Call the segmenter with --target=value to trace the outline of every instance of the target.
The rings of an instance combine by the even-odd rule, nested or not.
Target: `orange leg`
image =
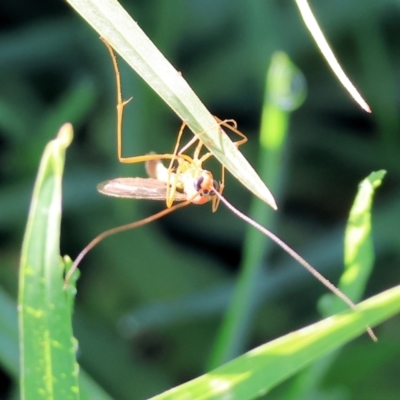
[[[204,144],[201,140],[201,133],[192,138],[189,142],[178,151],[182,135],[187,124],[183,122],[179,131],[173,154],[151,154],[129,157],[122,156],[122,127],[124,107],[132,98],[125,101],[122,100],[122,91],[120,74],[116,57],[112,48],[107,41],[102,38],[111,56],[116,77],[117,95],[117,150],[118,160],[122,163],[134,163],[165,159],[171,160],[168,168],[167,189],[166,204],[169,209],[172,206],[177,188],[181,188],[182,184],[180,181],[180,172],[187,170],[187,164],[193,165],[195,168],[202,169],[202,163],[212,156],[211,152],[206,153],[200,157],[200,153]],[[219,126],[224,126],[242,138],[234,144],[238,147],[247,141],[247,137],[237,129],[237,124],[233,119],[221,120],[216,117],[215,118]],[[195,149],[193,158],[184,153],[198,140],[198,143]],[[222,194],[225,178],[225,169],[222,165],[221,179],[219,193]],[[219,198],[213,199],[213,212],[218,208]],[[177,170],[173,174],[173,163],[178,160]]]

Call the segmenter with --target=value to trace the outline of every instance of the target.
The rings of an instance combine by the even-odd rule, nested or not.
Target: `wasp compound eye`
[[[196,191],[198,192],[202,190],[202,185],[204,181],[204,177],[202,176],[199,177],[195,179],[194,180],[193,184]]]
[[[215,180],[213,180],[213,188],[214,188],[210,193],[210,195],[214,195],[216,194],[214,193],[219,191],[219,183]]]

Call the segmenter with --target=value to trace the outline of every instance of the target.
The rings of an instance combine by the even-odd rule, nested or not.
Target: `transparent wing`
[[[167,188],[166,184],[156,179],[148,178],[118,178],[103,182],[97,185],[98,192],[108,196],[133,199],[140,199],[166,201]],[[179,192],[175,192],[174,201],[184,201],[187,199],[185,194]]]

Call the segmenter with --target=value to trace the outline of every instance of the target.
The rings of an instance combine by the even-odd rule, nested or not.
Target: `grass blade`
[[[299,10],[306,25],[319,48],[332,70],[344,87],[353,98],[366,112],[370,113],[371,111],[370,107],[362,97],[345,73],[336,58],[324,36],[308,4],[307,0],[296,0]]]
[[[358,191],[350,213],[346,229],[345,240],[345,269],[339,281],[338,288],[347,295],[355,302],[360,301],[373,267],[375,259],[372,238],[372,230],[371,213],[373,197],[375,193],[375,189],[380,186],[386,171],[378,171],[372,173],[360,183]],[[307,399],[320,392],[320,383],[336,358],[339,352],[334,352],[318,362],[298,376],[289,389],[289,392],[284,396],[289,400]],[[322,297],[319,306],[322,315],[326,317],[333,314],[341,311],[345,307],[341,301],[330,293]]]
[[[155,400],[162,400],[182,398],[201,399],[216,399],[227,398],[241,400],[259,397],[260,393],[265,393],[312,362],[322,357],[351,340],[365,331],[365,325],[373,326],[391,317],[400,311],[400,286],[397,286],[359,304],[356,312],[350,310],[331,317],[261,346],[214,370],[200,377],[152,398]]]
[[[372,228],[371,213],[373,198],[375,191],[381,184],[386,171],[381,170],[372,173],[360,183],[359,189],[350,212],[345,234],[345,254],[344,258],[345,270],[341,277],[338,285],[339,289],[345,293],[356,302],[362,298],[367,282],[372,271],[375,259],[372,238]],[[321,304],[323,315],[327,316],[343,310],[343,305],[334,296],[326,295],[322,304]]]
[[[61,190],[65,151],[72,139],[72,126],[66,123],[60,130],[56,139],[48,144],[43,155],[35,185],[23,242],[20,269],[19,292],[19,310],[21,377],[20,382],[22,399],[53,399],[57,398],[72,399],[79,399],[78,366],[75,360],[75,342],[72,334],[71,317],[71,301],[66,301],[66,296],[62,289],[64,265],[59,255],[59,245],[61,214]]]

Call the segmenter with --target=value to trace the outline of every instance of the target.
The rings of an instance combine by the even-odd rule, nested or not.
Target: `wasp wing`
[[[117,178],[115,179],[103,182],[97,185],[97,190],[101,193],[108,196],[123,198],[166,201],[167,189],[166,184],[156,179],[150,178]],[[180,192],[175,192],[174,201],[184,201],[187,199],[186,195]]]

